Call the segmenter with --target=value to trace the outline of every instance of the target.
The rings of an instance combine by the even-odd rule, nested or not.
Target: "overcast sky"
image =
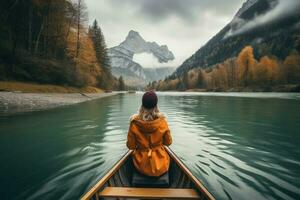
[[[154,41],[161,45],[165,43],[174,54],[175,60],[170,63],[164,64],[165,65],[178,67],[183,61],[189,57],[227,24],[231,21],[234,16],[245,0],[155,0],[85,0],[88,8],[90,24],[95,19],[97,19],[105,37],[108,47],[116,46],[124,40],[130,30],[138,31],[143,38],[147,41]],[[142,66],[147,65],[146,67],[154,63],[152,57],[142,55],[135,58]]]

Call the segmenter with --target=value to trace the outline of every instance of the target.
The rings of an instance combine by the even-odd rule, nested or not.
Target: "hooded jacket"
[[[167,123],[164,117],[160,117],[152,121],[144,121],[140,120],[136,117],[133,117],[131,120],[127,138],[127,147],[132,150],[134,150],[133,155],[133,162],[136,169],[141,173],[150,176],[159,176],[163,174],[168,171],[170,162],[170,158],[168,154],[165,150],[163,146],[164,145],[168,146],[172,143],[172,139],[170,133]]]

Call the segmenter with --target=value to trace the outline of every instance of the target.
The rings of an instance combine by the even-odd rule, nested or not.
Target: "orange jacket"
[[[137,170],[141,173],[150,176],[159,176],[168,171],[170,162],[170,158],[168,154],[165,150],[163,146],[164,145],[168,146],[172,143],[172,139],[170,133],[167,123],[164,117],[161,117],[152,121],[144,121],[137,119],[135,116],[131,121],[128,133],[127,140],[127,148],[134,150],[133,155],[133,162]]]

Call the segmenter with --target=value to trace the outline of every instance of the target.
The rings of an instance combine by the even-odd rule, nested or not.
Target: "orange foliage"
[[[300,56],[298,52],[294,51],[282,62],[275,58],[271,58],[267,56],[260,58],[259,62],[254,58],[252,46],[246,46],[239,54],[236,59],[232,58],[216,65],[202,70],[201,68],[195,68],[185,73],[182,77],[171,80],[160,81],[157,83],[155,88],[159,90],[168,90],[181,89],[182,85],[186,87],[182,89],[190,89],[202,88],[204,87],[209,90],[225,91],[227,90],[236,88],[238,90],[242,89],[245,87],[256,89],[265,89],[269,90],[270,86],[275,86],[281,84],[300,84]]]
[[[197,87],[198,75],[196,70],[190,70],[188,73],[188,82],[187,80],[188,84],[188,88],[195,88]]]
[[[179,81],[178,77],[177,79],[170,80],[169,83],[169,87],[171,90],[175,90],[179,82]]]
[[[255,70],[254,79],[260,83],[272,84],[276,81],[278,80],[279,73],[279,69],[278,62],[275,60],[271,59],[267,56],[265,56],[261,58]]]
[[[246,86],[247,87],[252,82],[253,78],[254,69],[256,64],[256,61],[253,54],[253,48],[250,46],[246,46],[239,54],[237,60],[238,69],[237,70],[237,76],[242,86]]]
[[[77,81],[82,82],[82,84],[90,85],[95,86],[97,83],[97,77],[99,77],[102,73],[102,69],[98,64],[93,44],[92,40],[87,33],[82,33],[80,39],[80,49],[78,58],[75,58],[76,48],[76,32],[72,29],[69,34],[68,41],[68,56],[74,59],[74,60],[77,64],[76,69],[77,75]]]
[[[284,76],[287,82],[290,83],[299,83],[300,81],[300,56],[297,51],[296,53],[292,52],[289,56],[288,55],[284,61]]]

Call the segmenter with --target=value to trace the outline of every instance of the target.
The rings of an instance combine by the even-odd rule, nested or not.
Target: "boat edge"
[[[101,179],[80,198],[80,200],[88,200],[92,198],[106,182],[108,180],[115,174],[126,161],[129,157],[132,154],[133,150],[128,150],[120,159],[112,168],[112,169],[107,172]]]

